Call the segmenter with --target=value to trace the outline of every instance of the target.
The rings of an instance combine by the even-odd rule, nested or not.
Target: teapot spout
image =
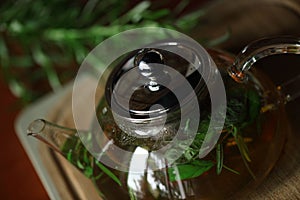
[[[61,154],[65,157],[67,157],[68,151],[71,151],[73,147],[68,145],[68,149],[66,149],[66,145],[67,141],[80,141],[76,129],[74,129],[63,127],[47,121],[43,119],[37,119],[30,124],[27,129],[27,134],[28,136],[32,136],[45,143],[50,147],[55,150]]]
[[[79,132],[88,135],[86,136],[91,136],[91,131],[79,131],[75,129],[68,128],[61,126],[55,124],[42,119],[37,119],[30,124],[27,130],[27,135],[32,136],[45,143],[49,145],[53,149],[60,153],[64,157],[82,173],[88,178],[92,180],[96,186],[97,181],[99,181],[101,177],[104,178],[109,177],[117,184],[121,187],[121,182],[117,176],[109,169],[91,155],[85,147],[81,140],[79,136]],[[103,195],[99,188],[97,188],[100,196],[104,196]]]

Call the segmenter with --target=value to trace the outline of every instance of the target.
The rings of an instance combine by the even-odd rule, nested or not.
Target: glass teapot
[[[235,58],[230,54],[216,49],[206,49],[188,40],[172,39],[161,40],[128,53],[112,63],[106,71],[108,75],[102,80],[106,83],[98,85],[104,93],[97,105],[95,118],[89,131],[81,131],[60,126],[42,119],[36,120],[29,125],[27,132],[59,152],[89,178],[93,181],[101,198],[107,199],[222,199],[242,196],[256,187],[268,174],[278,159],[284,144],[287,127],[284,105],[300,95],[288,86],[300,84],[300,75],[280,86],[276,86],[260,71],[251,67],[257,60],[270,55],[287,53],[300,55],[300,38],[287,37],[260,39],[250,44]]]

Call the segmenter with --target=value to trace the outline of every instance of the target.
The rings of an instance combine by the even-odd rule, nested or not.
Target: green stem
[[[249,162],[251,161],[249,155],[249,153],[246,145],[243,140],[243,138],[239,135],[238,128],[234,126],[233,128],[233,132],[232,133],[235,139],[235,141],[237,145],[241,155],[243,161],[245,165],[245,166],[250,174],[253,178],[254,179],[256,179],[256,177],[252,171],[248,163]]]

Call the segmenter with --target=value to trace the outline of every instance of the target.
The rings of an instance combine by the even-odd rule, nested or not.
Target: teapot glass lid
[[[116,114],[125,117],[129,110],[130,118],[139,119],[143,119],[153,117],[178,109],[179,103],[177,98],[174,92],[179,91],[184,96],[183,103],[187,103],[191,97],[190,91],[184,89],[185,86],[184,81],[188,82],[198,96],[206,91],[205,83],[201,75],[209,73],[209,66],[205,68],[196,52],[188,46],[189,43],[181,42],[164,41],[150,45],[151,47],[142,48],[132,52],[116,65],[109,77],[107,82],[105,94],[108,101]],[[192,60],[194,62],[188,62]]]

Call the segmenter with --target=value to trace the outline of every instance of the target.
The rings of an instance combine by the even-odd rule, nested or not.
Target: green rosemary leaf
[[[192,148],[188,147],[188,149],[187,147],[184,153],[184,156],[187,161],[190,161],[198,155],[198,151],[196,151]]]
[[[88,0],[85,5],[82,12],[81,17],[85,17],[87,14],[88,18],[90,14],[96,7],[96,6],[99,2],[99,0]]]
[[[25,51],[24,55],[24,59],[16,60],[13,67],[30,67],[31,62],[39,64],[42,68],[43,74],[46,74],[50,86],[54,89],[60,87],[60,80],[61,76],[70,77],[56,73],[56,68],[61,66],[66,62],[72,63],[74,59],[79,65],[88,51],[97,44],[107,38],[125,30],[149,26],[176,29],[175,21],[189,28],[197,24],[199,15],[203,11],[181,17],[177,17],[185,8],[189,4],[190,0],[184,0],[174,5],[175,9],[171,11],[160,7],[158,2],[143,1],[139,2],[130,10],[127,5],[132,5],[130,1],[121,1],[117,0],[103,1],[96,0],[78,1],[73,2],[64,0],[41,1],[27,0],[16,0],[12,1],[5,1],[1,4],[0,11],[0,32],[5,34],[0,36],[2,40],[6,35],[11,40],[15,42]],[[30,94],[31,98],[35,98],[47,91],[31,91],[31,85],[26,84],[25,91],[22,95],[27,96]],[[11,66],[9,62],[13,58],[9,48],[7,50],[7,59],[1,58],[1,67],[5,67],[3,63],[5,62],[7,66]],[[36,56],[32,50],[27,52],[26,49],[32,49],[32,46],[39,46],[41,52]],[[58,51],[62,56],[53,55],[49,50]],[[0,45],[0,55],[4,47]],[[28,80],[32,85],[35,81]],[[80,43],[80,45],[75,45],[72,43]],[[45,87],[40,90],[48,90]],[[13,78],[7,75],[8,79]],[[45,77],[39,77],[41,80]]]
[[[27,56],[11,56],[11,62],[10,62],[12,66],[23,68],[29,68],[33,66],[34,64],[32,58]]]
[[[82,148],[83,147],[82,144],[81,140],[77,139],[76,141],[77,141],[75,146],[72,147],[76,150],[74,151],[80,151]]]
[[[117,176],[111,171],[101,163],[100,162],[96,160],[95,162],[98,167],[106,174],[111,178],[120,186],[122,186],[121,182]]]
[[[181,0],[179,3],[174,9],[173,13],[178,15],[179,14],[189,5],[190,1],[188,0]]]
[[[22,96],[25,101],[28,98],[30,98],[29,94],[25,86],[20,81],[16,80],[16,78],[15,77],[11,77],[10,79],[9,77],[9,87],[13,94],[17,96]]]
[[[238,126],[243,123],[244,123],[247,117],[247,113],[248,113],[246,105],[245,100],[243,97],[242,99],[232,96],[231,97],[228,102],[226,115],[225,124],[225,125],[227,128],[233,126],[231,125],[236,125]]]
[[[74,29],[55,28],[54,28],[50,28],[52,29],[48,29],[43,32],[43,38],[48,39],[46,40],[60,41],[67,40],[69,41],[83,38],[84,37],[81,31]]]
[[[52,66],[52,64],[48,57],[46,56],[42,50],[41,50],[39,45],[35,45],[34,47],[33,45],[32,52],[33,60],[42,67],[45,71],[49,82],[51,86],[54,90],[58,89],[61,85],[57,74]]]
[[[67,160],[71,162],[72,164],[72,156],[73,152],[71,148],[67,153]]]
[[[12,21],[11,24],[10,22],[8,27],[7,27],[10,34],[17,34],[23,32],[27,31],[26,30],[26,28],[17,20]]]
[[[98,4],[96,8],[93,12],[96,16],[99,16],[96,21],[98,25],[103,24],[107,24],[111,25],[111,23],[120,17],[120,13],[123,13],[127,11],[127,1],[111,0],[109,1],[102,1]],[[106,12],[109,10],[110,10],[110,12]]]
[[[204,119],[203,121],[202,119],[198,128],[198,132],[197,136],[199,133],[199,135],[203,134],[201,135],[205,137],[205,135],[208,129],[210,121],[209,119]]]
[[[131,29],[137,27],[133,25],[118,25],[104,26],[98,25],[96,26],[92,26],[84,30],[74,29],[68,29],[68,30],[61,28],[54,28],[46,30],[43,34],[43,38],[44,38],[51,41],[59,42],[63,41],[67,41],[67,44],[74,41],[79,40],[87,40],[91,42],[94,39],[100,38],[104,38],[115,35],[116,34],[123,30]],[[94,46],[94,42],[92,42],[93,44]]]
[[[228,28],[225,33],[224,33],[220,36],[216,38],[214,38],[206,42],[206,45],[211,47],[216,46],[226,41],[230,38],[231,34],[231,32]]]
[[[223,168],[224,168],[229,171],[238,175],[239,175],[241,174],[237,171],[223,164]]]
[[[104,194],[100,191],[96,181],[95,177],[91,177],[91,179],[96,189],[98,194],[102,199],[106,199]]]
[[[7,68],[9,65],[9,56],[7,47],[5,42],[3,38],[0,37],[0,60],[1,60],[0,62],[1,66]]]
[[[137,200],[138,199],[135,194],[132,188],[128,187],[130,188],[127,190],[129,190],[129,194],[130,200]]]
[[[84,165],[83,165],[79,159],[78,159],[76,163],[78,168],[81,169],[85,169]]]
[[[0,10],[2,14],[1,15],[2,18],[0,19],[4,22],[7,22],[12,20],[12,19],[16,18],[18,14],[22,11],[17,5],[13,4],[5,3],[7,4],[2,5],[0,8],[2,10]],[[14,6],[14,9],[10,9],[10,6]]]
[[[223,160],[224,156],[223,151],[223,147],[222,143],[218,144],[217,143],[216,149],[216,153],[217,166],[216,168],[218,176],[221,172],[223,167]]]
[[[232,125],[233,124],[238,127],[241,128],[245,127],[252,123],[256,120],[259,115],[261,106],[260,97],[258,93],[255,89],[247,88],[239,88],[228,92],[228,97],[229,101],[228,101],[226,117],[225,124],[228,127]],[[241,94],[245,94],[246,95],[241,95]]]
[[[176,181],[177,179],[177,174],[181,180],[189,179],[197,177],[201,175],[210,169],[214,166],[214,163],[212,161],[200,160],[195,160],[191,162],[184,164],[175,164],[175,166],[168,168],[168,173],[170,182],[171,181]]]
[[[83,155],[83,159],[85,163],[90,163],[89,155],[88,150],[85,149]]]
[[[190,119],[187,119],[184,130],[185,133],[188,131],[190,123]]]
[[[170,10],[166,9],[161,9],[163,10],[154,11],[150,11],[148,10],[144,11],[143,16],[144,19],[147,20],[151,20],[152,23],[154,20],[158,20],[164,17],[166,17],[171,14]]]
[[[259,94],[255,91],[254,90],[250,90],[247,92],[247,96],[249,104],[249,123],[253,122],[258,116],[260,112],[261,105],[260,98]]]
[[[235,139],[235,141],[239,150],[241,154],[241,156],[245,166],[252,177],[254,179],[256,179],[256,177],[252,171],[248,163],[249,162],[251,161],[248,153],[248,149],[246,148],[246,144],[244,144],[243,138],[239,135],[237,127],[233,127],[233,131],[232,133]]]
[[[233,128],[233,132],[232,133],[234,137],[236,143],[238,147],[242,157],[246,160],[246,161],[251,162],[251,160],[249,156],[249,152],[247,147],[245,143],[244,142],[243,137],[239,135],[238,128],[234,126]]]
[[[93,54],[89,54],[89,56],[87,58],[86,63],[87,63],[94,69],[92,70],[98,71],[103,69],[105,65],[104,64],[102,60],[99,60],[101,59]]]
[[[68,46],[70,46],[70,50],[73,51],[77,63],[82,63],[82,62],[87,55],[88,55],[88,53],[87,49],[83,46],[84,45],[76,40],[71,40],[70,42],[69,40]]]
[[[120,31],[128,29],[133,28],[133,26],[127,25],[121,26],[123,25],[117,25],[105,26],[101,26],[97,25],[99,26],[94,26],[88,29],[87,28],[86,34],[91,34],[89,35],[94,37],[92,38],[103,37],[107,37],[112,36],[120,32]]]
[[[238,145],[239,145],[242,152],[242,156],[243,154],[245,158],[248,162],[251,162],[251,160],[249,156],[249,151],[247,145],[246,145],[242,136],[238,135],[237,138],[238,136],[237,140],[238,138]]]
[[[135,23],[139,22],[142,18],[143,14],[143,12],[149,8],[151,4],[149,1],[142,1],[133,8],[126,13],[126,14],[122,16],[118,19],[113,22],[112,25],[121,24],[125,24],[130,22]]]
[[[92,170],[91,166],[87,166],[85,167],[83,172],[85,176],[89,178],[92,177],[93,173],[93,168]]]
[[[103,175],[105,173],[99,173],[99,175],[95,176],[94,179],[96,180],[100,179]]]
[[[204,10],[199,10],[192,12],[185,15],[179,18],[178,19],[175,23],[175,24],[179,29],[184,30],[189,30],[196,25],[199,21],[200,17],[201,17],[205,14]]]

